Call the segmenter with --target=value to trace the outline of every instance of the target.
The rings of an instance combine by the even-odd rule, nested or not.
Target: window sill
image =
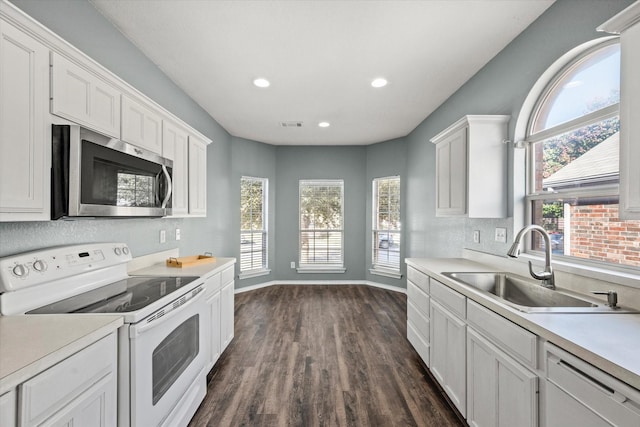
[[[377,268],[372,268],[369,270],[370,274],[380,276],[396,279],[400,279],[403,277],[401,273],[397,271],[385,269]]]
[[[244,272],[239,273],[239,278],[240,280],[252,278],[262,276],[268,275],[272,272],[271,271],[270,269],[255,269],[257,270],[252,270]]]
[[[341,274],[346,272],[346,268],[340,267],[300,267],[296,269],[297,273],[304,274],[325,274],[323,273],[332,274]]]

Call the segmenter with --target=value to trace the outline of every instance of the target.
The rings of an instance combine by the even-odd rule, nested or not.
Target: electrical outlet
[[[295,269],[296,268],[295,263],[295,261],[292,261],[290,264],[291,269]]]
[[[160,230],[160,242],[161,244],[166,242],[166,231],[164,230]]]
[[[480,243],[480,231],[478,230],[474,230],[473,235],[473,242],[476,243]]]
[[[175,231],[175,240],[178,241],[181,239],[181,233],[179,228],[176,228]]]
[[[495,229],[495,240],[496,242],[505,243],[507,242],[507,232],[506,228],[502,228],[498,227],[496,228]]]

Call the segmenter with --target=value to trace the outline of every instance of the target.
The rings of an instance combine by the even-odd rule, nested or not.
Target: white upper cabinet
[[[122,140],[149,150],[158,154],[162,154],[162,117],[160,113],[142,101],[134,99],[126,95],[122,95],[122,131],[121,136]]]
[[[507,148],[503,141],[507,138],[509,116],[499,115],[467,115],[431,139],[436,146],[436,216],[442,217],[453,216],[466,216],[474,218],[504,218],[507,214]]]
[[[189,189],[188,172],[189,168],[188,163],[188,132],[180,126],[168,120],[163,120],[162,142],[163,146],[162,155],[167,158],[173,161],[172,178],[173,185],[172,208],[172,216],[179,216],[188,214],[189,204]]]
[[[206,215],[206,206],[207,162],[206,158],[207,152],[207,143],[190,134],[189,139],[189,214],[194,215]]]
[[[611,33],[620,34],[621,58],[620,111],[620,163],[619,167],[620,179],[620,219],[640,219],[640,169],[637,164],[640,157],[640,104],[640,43],[640,2],[636,2],[615,16],[597,29]]]
[[[120,91],[104,79],[78,64],[53,51],[51,56],[52,66],[51,110],[52,114],[62,117],[101,133],[116,138],[120,138]]]
[[[49,77],[49,51],[43,44],[4,20],[0,19],[0,221],[50,220],[49,200],[50,132],[46,118],[48,107]]]

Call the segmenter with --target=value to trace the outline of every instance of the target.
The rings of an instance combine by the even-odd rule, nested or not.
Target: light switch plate
[[[175,231],[175,240],[178,241],[181,239],[181,232],[179,228],[176,228]]]
[[[161,244],[166,242],[166,231],[164,230],[160,230],[160,242]]]
[[[473,242],[476,243],[480,243],[480,231],[478,230],[474,230],[473,233]]]
[[[506,228],[502,228],[498,227],[496,228],[495,229],[495,240],[496,242],[505,243],[507,242],[507,237],[506,239],[507,232]]]

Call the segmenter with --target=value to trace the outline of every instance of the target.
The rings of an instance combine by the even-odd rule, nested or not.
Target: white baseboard
[[[234,289],[236,294],[277,285],[361,285],[374,287],[401,293],[406,294],[406,290],[407,289],[371,281],[361,280],[284,280],[270,281],[249,286]]]

